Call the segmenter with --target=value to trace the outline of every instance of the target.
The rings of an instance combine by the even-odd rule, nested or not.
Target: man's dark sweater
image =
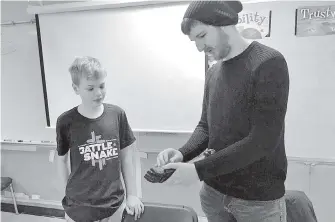
[[[180,150],[184,157],[184,162],[188,161],[197,156],[207,148],[214,149],[216,153],[202,160],[195,162],[195,166],[200,179],[202,181],[226,195],[248,200],[272,200],[282,197],[285,192],[285,184],[287,169],[287,160],[285,150],[284,137],[285,119],[289,90],[289,77],[287,64],[285,59],[281,53],[258,42],[253,42],[243,53],[225,62],[219,62],[209,69],[206,75],[202,114],[201,119],[190,139]]]

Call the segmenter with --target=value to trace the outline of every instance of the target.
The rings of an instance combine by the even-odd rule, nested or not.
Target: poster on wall
[[[236,26],[239,31],[243,37],[249,40],[259,40],[268,37],[270,37],[271,31],[271,10],[265,10],[261,11],[243,11],[239,13],[239,16],[238,23]],[[208,68],[215,64],[216,62],[214,59],[209,56],[206,56],[206,61],[208,65]]]
[[[331,6],[311,6],[301,7],[296,10],[296,28],[295,32],[296,36],[301,37],[315,36],[334,35],[335,33],[335,5]]]
[[[247,39],[254,40],[262,39],[266,37],[270,37],[271,31],[271,13],[270,9],[265,11],[243,11],[239,13],[239,16],[238,23],[236,26],[239,31],[243,37]]]

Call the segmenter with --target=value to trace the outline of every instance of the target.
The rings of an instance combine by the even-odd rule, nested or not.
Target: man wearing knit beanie
[[[200,52],[204,52],[218,62],[206,72],[202,113],[200,120],[188,141],[179,149],[168,148],[160,153],[157,158],[157,165],[167,169],[177,169],[165,183],[172,184],[191,184],[200,181],[204,182],[200,194],[202,208],[209,222],[227,221],[248,222],[286,222],[286,207],[284,198],[287,169],[287,161],[284,137],[285,133],[285,120],[289,91],[289,73],[287,64],[283,55],[276,50],[255,41],[249,42],[242,37],[235,26],[238,21],[238,14],[243,8],[240,1],[195,1],[190,4],[185,13],[181,26],[181,31],[193,41]],[[211,155],[192,163],[188,162],[203,152],[206,148],[216,151]]]
[[[243,7],[240,1],[195,1],[190,4],[185,13],[181,26],[182,32],[187,35],[189,35],[190,40],[196,42],[196,45],[199,51],[203,51],[210,56],[213,56],[214,60],[227,59],[235,55],[244,50],[249,44],[249,43],[240,36],[235,26],[238,22],[238,13],[242,11]],[[201,33],[206,31],[213,34],[207,38],[199,38]],[[228,43],[228,40],[236,42],[236,46],[232,49]],[[207,39],[206,45],[203,40]],[[234,37],[231,39],[228,37]]]

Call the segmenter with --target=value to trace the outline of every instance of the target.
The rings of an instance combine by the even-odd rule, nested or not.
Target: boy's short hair
[[[81,78],[92,79],[97,79],[103,77],[104,77],[108,74],[102,66],[99,60],[93,57],[87,56],[83,56],[81,57],[77,57],[71,65],[69,69],[73,83],[78,86]]]

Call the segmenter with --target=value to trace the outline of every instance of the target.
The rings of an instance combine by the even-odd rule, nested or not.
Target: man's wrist
[[[200,180],[200,177],[197,169],[196,166],[195,162],[193,163],[192,163],[194,168],[199,180]]]
[[[200,181],[203,181],[204,179],[204,174],[203,176],[201,167],[202,165],[198,163],[200,163],[204,160],[200,160],[193,163],[194,164],[195,170]]]
[[[181,156],[181,162],[184,162],[184,153],[182,152],[182,148],[180,148],[176,150],[180,151],[179,152]]]

